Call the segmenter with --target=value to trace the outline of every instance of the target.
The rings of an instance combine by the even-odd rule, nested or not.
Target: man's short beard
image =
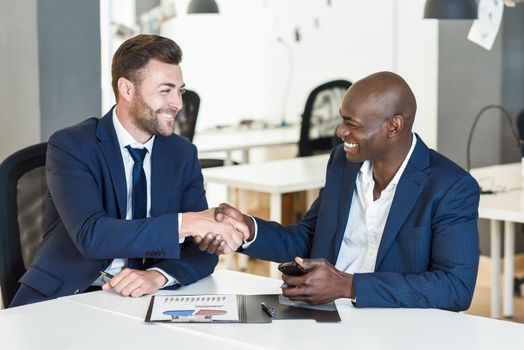
[[[131,108],[131,115],[133,116],[134,124],[140,129],[146,132],[151,135],[162,136],[170,136],[173,132],[173,130],[164,130],[158,120],[158,115],[162,113],[165,110],[163,108],[156,111],[153,110],[145,101],[140,90],[138,88],[138,94],[136,95],[136,99]],[[174,110],[173,113],[175,116],[178,111]]]

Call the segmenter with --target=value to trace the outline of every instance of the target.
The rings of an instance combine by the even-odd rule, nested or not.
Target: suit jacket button
[[[74,291],[74,294],[77,294],[81,291],[78,289]]]

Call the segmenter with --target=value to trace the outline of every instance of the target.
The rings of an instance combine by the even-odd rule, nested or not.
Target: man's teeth
[[[162,113],[162,116],[167,119],[172,119],[175,117],[171,114],[167,113]]]
[[[349,148],[354,148],[358,146],[359,145],[355,143],[345,142],[344,143],[344,147]]]

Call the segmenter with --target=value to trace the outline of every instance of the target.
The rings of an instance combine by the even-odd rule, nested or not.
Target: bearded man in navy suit
[[[237,249],[248,234],[246,225],[231,218],[219,223],[215,221],[213,210],[207,210],[202,174],[195,146],[173,133],[175,116],[182,107],[182,96],[185,87],[180,66],[182,52],[176,43],[170,39],[154,35],[139,35],[124,42],[115,53],[112,64],[112,85],[117,103],[103,118],[89,118],[80,124],[58,131],[49,138],[46,165],[46,176],[49,192],[46,204],[44,238],[30,267],[20,280],[21,286],[10,306],[15,306],[97,289],[114,290],[121,295],[135,297],[156,292],[159,288],[174,288],[192,283],[212,273],[217,262],[216,257],[200,251],[191,239],[212,231],[222,238],[224,251],[229,252]]]
[[[436,308],[459,311],[469,308],[475,287],[479,256],[479,247],[477,223],[480,191],[477,183],[468,173],[448,159],[426,146],[420,137],[412,132],[416,109],[416,100],[408,84],[399,75],[389,72],[378,72],[357,82],[346,92],[340,110],[342,122],[336,133],[344,142],[332,151],[327,170],[325,186],[302,220],[296,225],[283,226],[277,223],[244,216],[237,210],[225,204],[216,212],[218,220],[231,217],[244,221],[250,228],[250,242],[243,245],[243,253],[254,257],[280,262],[293,259],[311,272],[301,276],[282,276],[287,287],[282,293],[293,300],[300,300],[315,304],[329,302],[339,298],[351,298],[356,307],[395,307]],[[211,253],[222,253],[221,240],[211,234],[197,239],[200,248]]]

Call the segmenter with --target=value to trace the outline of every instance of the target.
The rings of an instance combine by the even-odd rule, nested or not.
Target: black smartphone
[[[294,261],[288,261],[290,262],[286,262],[279,264],[278,268],[282,273],[287,275],[298,276],[303,275],[311,271],[313,269],[306,269],[301,266]]]

